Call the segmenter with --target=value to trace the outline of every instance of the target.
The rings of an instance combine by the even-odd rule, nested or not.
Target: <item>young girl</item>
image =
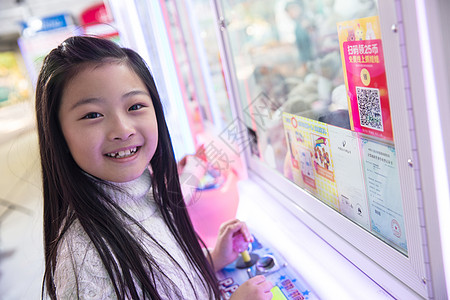
[[[44,210],[44,242],[46,267],[44,277],[44,286],[50,299],[221,299],[215,273],[238,257],[232,246],[233,238],[242,233],[248,242],[251,237],[244,223],[234,219],[222,225],[215,249],[205,255],[190,221],[181,192],[173,151],[159,96],[153,79],[145,63],[139,55],[130,49],[122,48],[110,41],[91,37],[72,37],[65,41],[45,58],[38,80],[36,94],[36,108],[43,180]],[[271,284],[261,276],[256,276],[241,285],[231,299],[271,299]]]

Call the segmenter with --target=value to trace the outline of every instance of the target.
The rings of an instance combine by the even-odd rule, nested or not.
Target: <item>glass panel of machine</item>
[[[363,0],[307,1],[296,0],[246,1],[222,0],[223,6],[244,116],[244,121],[249,134],[256,141],[251,150],[252,155],[272,168],[327,205],[401,252],[407,256],[407,245],[395,145],[384,62],[383,47],[376,1]]]

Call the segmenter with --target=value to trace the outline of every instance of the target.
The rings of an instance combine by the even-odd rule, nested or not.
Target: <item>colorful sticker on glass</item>
[[[321,200],[335,209],[339,210],[338,194],[335,179],[333,162],[329,144],[328,125],[324,123],[287,113],[283,113],[283,120],[287,143],[289,148],[290,168],[291,174],[287,174],[289,178]]]
[[[285,171],[285,176],[292,180],[298,185],[316,195],[316,184],[313,163],[313,153],[308,149],[309,145],[310,133],[303,126],[299,126],[296,116],[284,113],[283,116],[286,139],[289,151],[290,164]]]

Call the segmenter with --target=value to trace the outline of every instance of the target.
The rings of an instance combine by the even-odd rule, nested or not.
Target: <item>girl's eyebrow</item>
[[[78,107],[83,105],[95,103],[103,103],[106,101],[102,98],[98,98],[92,97],[94,98],[85,98],[78,101],[72,106],[70,110],[73,110]],[[137,95],[145,95],[149,97],[150,97],[149,93],[145,91],[139,90],[133,90],[129,92],[128,92],[123,95],[122,94],[122,99],[123,99]]]
[[[125,98],[137,95],[145,95],[150,97],[149,93],[145,91],[139,90],[133,90],[131,91],[126,93],[121,97],[124,98]]]
[[[94,103],[105,102],[104,99],[98,98],[85,98],[76,102],[70,109],[71,110],[73,110],[78,107],[84,105]]]

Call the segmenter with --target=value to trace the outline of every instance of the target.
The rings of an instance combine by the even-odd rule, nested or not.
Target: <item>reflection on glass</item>
[[[179,0],[160,0],[165,20],[180,84],[190,120],[193,134],[200,133],[204,129],[202,125],[204,121],[212,123],[219,127],[231,121],[231,112],[223,75],[215,27],[216,23],[210,2],[206,0],[194,0],[187,2]]]
[[[367,0],[302,0],[241,1],[223,0],[221,4],[228,24],[227,28],[246,125],[257,141],[257,149],[252,149],[251,154],[279,172],[323,202],[406,255],[407,249],[396,155],[394,142],[376,1]]]
[[[209,94],[209,102],[212,105],[217,105],[219,110],[217,118],[219,118],[222,126],[232,121],[232,115],[228,96],[226,88],[219,47],[217,41],[218,38],[216,30],[217,22],[214,17],[210,1],[208,0],[192,0],[193,12],[196,21],[198,25],[199,35],[204,53],[207,60],[208,71],[211,81],[212,89],[212,93]],[[218,125],[219,121],[214,124]]]

